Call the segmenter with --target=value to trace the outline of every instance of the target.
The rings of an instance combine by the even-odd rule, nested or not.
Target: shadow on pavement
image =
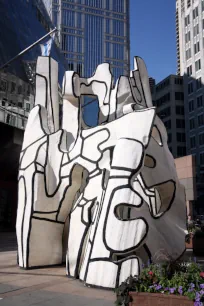
[[[0,252],[15,251],[17,250],[17,244],[16,233],[14,232],[0,232]]]

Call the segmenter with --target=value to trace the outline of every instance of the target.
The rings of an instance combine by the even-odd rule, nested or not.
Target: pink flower
[[[200,277],[204,278],[204,272],[200,272]]]
[[[147,273],[152,276],[154,274],[152,273],[154,272],[150,271]],[[203,273],[204,273],[204,272],[203,271]]]

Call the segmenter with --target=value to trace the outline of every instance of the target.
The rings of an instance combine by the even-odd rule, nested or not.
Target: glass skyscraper
[[[69,1],[65,0],[44,0],[48,12],[51,16],[53,22],[59,30],[59,38],[62,51],[68,63],[70,70],[74,70],[79,72],[82,77],[90,77],[98,65],[104,62],[110,62],[115,81],[120,75],[127,75],[129,72],[129,51],[130,47],[129,32],[129,0],[73,0]]]
[[[91,77],[97,66],[102,63],[107,62],[111,64],[111,68],[114,78],[115,83],[120,75],[128,75],[130,67],[129,60],[130,43],[129,30],[129,0],[43,0],[46,7],[47,11],[51,18],[53,23],[58,28],[58,38],[60,42],[61,51],[68,63],[68,69],[78,72],[81,77]],[[88,105],[83,109],[83,118],[87,125],[92,126],[97,125],[98,109],[98,103],[87,104],[90,100],[86,97],[84,104]],[[94,100],[93,97],[89,99]]]

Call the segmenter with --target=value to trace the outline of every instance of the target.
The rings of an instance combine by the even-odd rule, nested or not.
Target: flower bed
[[[151,304],[151,306],[157,305],[161,306],[162,305],[166,306],[170,305],[181,306],[187,305],[202,306],[204,299],[204,272],[202,272],[201,267],[195,262],[188,263],[178,262],[169,262],[171,263],[159,264],[151,264],[147,267],[144,268],[140,276],[131,277],[127,279],[127,281],[121,284],[118,289],[116,289],[117,298],[116,305],[137,305],[146,306]]]

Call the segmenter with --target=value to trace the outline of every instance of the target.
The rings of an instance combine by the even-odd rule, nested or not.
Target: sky
[[[130,55],[131,69],[133,62],[133,56],[137,55],[143,58],[147,66],[148,74],[159,82],[170,74],[176,74],[176,43],[175,20],[175,6],[176,0],[158,0],[154,1],[150,0],[130,0]]]

